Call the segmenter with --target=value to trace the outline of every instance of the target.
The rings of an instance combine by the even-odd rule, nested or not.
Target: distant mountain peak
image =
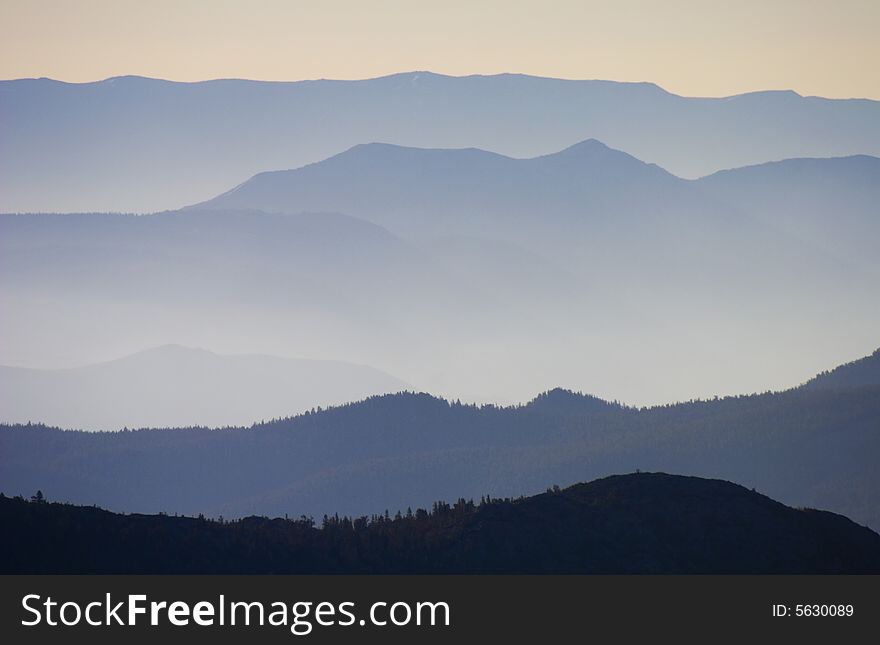
[[[144,81],[149,81],[153,82],[157,81],[161,82],[165,82],[165,79],[154,78],[140,75],[131,74],[129,75],[122,75],[105,78],[104,82],[108,83],[134,81],[137,82]]]
[[[556,154],[571,154],[592,153],[610,151],[621,152],[611,148],[597,139],[593,138],[589,138],[565,148]]]
[[[414,70],[410,71],[394,73],[383,76],[371,78],[359,79],[366,82],[373,80],[392,80],[390,79],[407,80],[414,82],[422,79],[455,78],[455,77],[427,70]]]
[[[676,181],[682,180],[660,166],[640,159],[622,150],[610,146],[595,138],[588,138],[556,152],[534,158],[533,160],[568,165],[572,167],[584,166],[593,171],[599,171],[613,175],[626,176],[647,175],[664,178]]]
[[[760,90],[743,93],[725,97],[721,100],[727,100],[746,99],[768,97],[799,99],[804,97],[795,91],[790,89],[776,89],[774,90]]]
[[[372,141],[354,145],[339,154],[345,154],[355,152],[366,152],[388,150],[402,150],[413,149],[409,147],[380,141]]]
[[[341,157],[360,154],[368,155],[385,154],[399,154],[429,156],[427,155],[476,154],[491,157],[509,158],[509,157],[476,147],[425,147],[409,146],[379,141],[374,141],[354,145],[346,150],[325,160]]]
[[[565,148],[557,152],[539,157],[545,159],[551,158],[569,161],[576,160],[605,160],[611,158],[616,158],[630,162],[635,165],[644,166],[651,165],[621,150],[611,147],[596,138],[588,138]]]

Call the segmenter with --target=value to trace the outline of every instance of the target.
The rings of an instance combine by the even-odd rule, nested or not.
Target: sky
[[[513,72],[564,78],[654,82],[679,95],[721,96],[766,89],[792,89],[807,96],[880,98],[880,77],[875,66],[880,57],[880,0],[608,0],[443,0],[251,0],[0,0],[0,78],[48,77],[71,82],[85,82],[123,75],[139,75],[184,81],[237,77],[265,80],[295,80],[321,78],[358,79],[404,71],[425,70],[455,75]]]

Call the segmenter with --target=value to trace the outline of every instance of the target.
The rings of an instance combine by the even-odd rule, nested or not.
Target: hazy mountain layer
[[[835,100],[801,96],[791,91],[759,92],[724,98],[677,97],[650,83],[563,80],[514,75],[448,77],[423,71],[361,81],[308,81],[288,83],[233,80],[182,83],[123,76],[93,83],[73,84],[44,79],[0,81],[0,136],[5,150],[0,160],[0,211],[156,211],[204,200],[262,170],[297,167],[360,143],[379,141],[419,147],[476,147],[522,158],[555,151],[575,141],[593,136],[684,177],[696,177],[726,168],[802,156],[880,155],[880,103],[868,100]]]
[[[478,150],[427,150],[367,144],[298,170],[262,174],[212,202],[217,207],[322,211],[295,215],[203,207],[141,217],[110,215],[0,216],[0,363],[51,368],[91,363],[169,343],[206,347],[222,353],[253,353],[335,359],[376,366],[417,387],[448,397],[476,401],[521,402],[541,390],[561,386],[640,404],[780,388],[877,345],[880,302],[875,296],[880,270],[871,242],[880,235],[874,204],[880,203],[880,162],[877,158],[797,159],[721,173],[698,181],[687,181],[593,140],[554,154],[532,159],[514,159]]]
[[[403,382],[373,368],[334,361],[298,360],[256,355],[227,356],[178,346],[164,346],[110,362],[63,370],[40,370],[0,366],[0,420],[16,423],[38,420],[53,425],[90,430],[112,430],[141,427],[246,425],[260,420],[290,416],[313,408],[358,400],[370,395],[401,391],[408,387]]]
[[[605,298],[603,308],[592,307],[594,288],[546,260],[508,243],[454,236],[427,245],[411,243],[362,220],[333,214],[275,215],[251,211],[185,211],[142,216],[100,215],[0,215],[0,360],[7,365],[50,368],[96,362],[167,343],[206,347],[221,353],[254,353],[340,360],[379,367],[414,385],[452,391],[458,396],[486,396],[485,384],[498,378],[496,391],[516,397],[515,389],[535,383],[509,383],[522,375],[511,367],[522,364],[524,352],[546,361],[548,347],[524,343],[528,337],[563,339],[583,335],[579,325],[589,320],[591,334],[620,333],[618,303]],[[552,385],[550,364],[535,378]]]

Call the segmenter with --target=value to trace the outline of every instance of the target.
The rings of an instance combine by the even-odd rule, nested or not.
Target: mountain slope
[[[322,80],[287,83],[228,80],[182,83],[128,76],[75,85],[46,79],[0,81],[0,138],[5,144],[0,162],[0,211],[157,211],[203,200],[258,172],[307,164],[368,140],[422,147],[476,147],[518,157],[529,157],[557,150],[575,140],[594,137],[658,164],[683,177],[697,177],[721,169],[791,157],[880,154],[880,103],[867,100],[831,100],[785,92],[760,92],[725,98],[692,98],[673,95],[652,84],[562,80],[516,75],[451,77],[425,72],[414,72],[361,81]]]
[[[872,354],[837,367],[829,371],[825,371],[806,382],[802,387],[808,389],[846,388],[869,386],[880,386],[880,348]]]
[[[829,254],[844,262],[854,263],[860,271],[868,271],[880,279],[880,258],[876,252],[875,241],[880,238],[880,220],[877,216],[877,205],[880,201],[880,158],[862,155],[848,157],[824,159],[800,158],[723,171],[696,181],[699,187],[720,201],[731,204],[767,225],[801,241],[820,252]]]
[[[63,370],[38,370],[0,366],[0,420],[9,423],[36,421],[65,427],[92,430],[116,430],[126,427],[209,426],[244,425],[260,420],[297,414],[312,408],[358,400],[370,395],[401,391],[407,387],[405,383],[374,368],[333,361],[299,360],[253,355],[223,356],[206,351],[176,346],[164,346],[105,363]]]
[[[252,517],[230,523],[164,516],[119,516],[98,509],[0,499],[0,515],[5,529],[0,536],[0,573],[291,573],[426,573],[753,574],[880,574],[880,535],[835,514],[812,510],[795,510],[729,482],[655,473],[616,476],[517,501],[496,500],[476,506],[461,500],[453,506],[437,504],[433,513],[387,519],[375,516],[372,523],[327,519],[321,531],[306,522]]]

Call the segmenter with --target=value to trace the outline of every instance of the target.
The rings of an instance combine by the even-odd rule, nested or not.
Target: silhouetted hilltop
[[[880,573],[880,535],[832,512],[796,510],[729,482],[653,473],[616,476],[523,499],[435,503],[431,512],[421,509],[352,519],[325,516],[318,530],[308,518],[289,520],[252,517],[233,522],[155,515],[117,515],[100,509],[0,498],[0,573],[576,573],[639,574],[857,574]]]
[[[843,388],[880,385],[880,348],[872,354],[821,373],[805,383],[802,387],[806,389]]]

